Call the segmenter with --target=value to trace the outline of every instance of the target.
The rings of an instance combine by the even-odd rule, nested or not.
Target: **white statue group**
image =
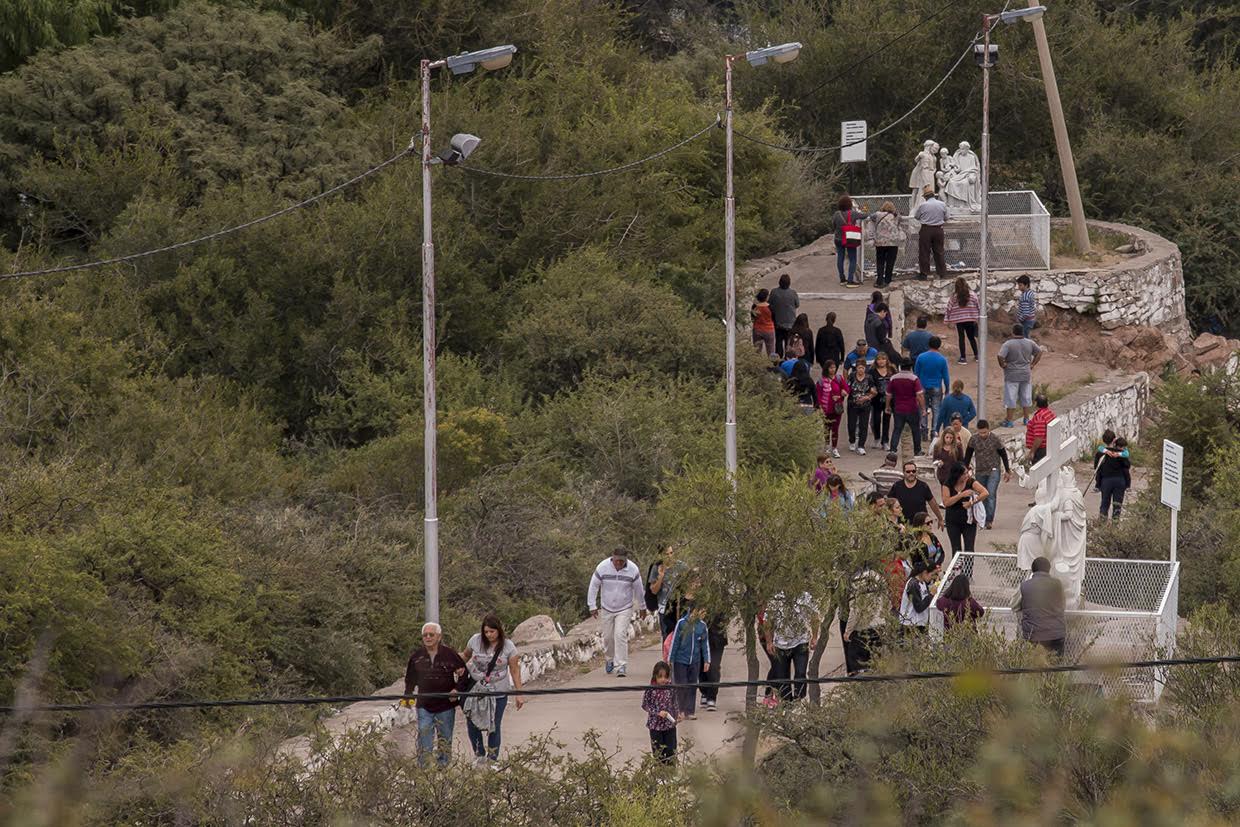
[[[1028,573],[1036,557],[1045,557],[1050,561],[1052,574],[1064,584],[1066,607],[1070,609],[1080,608],[1086,556],[1086,509],[1083,494],[1077,485],[1071,463],[1080,449],[1077,437],[1064,438],[1065,422],[1057,418],[1048,424],[1046,441],[1047,455],[1021,476],[1021,486],[1035,490],[1035,503],[1026,514],[1022,523],[1017,549],[1017,567]]]
[[[980,163],[978,157],[972,150],[968,142],[961,142],[953,155],[947,148],[941,148],[934,140],[927,140],[917,157],[909,181],[912,197],[910,208],[910,216],[924,199],[923,194],[926,187],[932,187],[950,210],[974,213],[980,212],[982,192]]]

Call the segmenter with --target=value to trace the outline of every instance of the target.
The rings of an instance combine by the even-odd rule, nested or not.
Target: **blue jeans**
[[[446,766],[450,761],[453,732],[456,711],[455,707],[442,712],[433,713],[420,706],[417,708],[418,734],[418,752],[419,764],[425,766],[435,745],[437,735],[439,741],[437,759],[438,766]]]
[[[895,412],[893,416],[891,434],[890,450],[894,452],[898,451],[903,429],[907,422],[912,433],[915,454],[921,454],[921,431],[919,425],[919,414],[915,412],[906,414]]]
[[[854,282],[855,280],[857,265],[857,247],[845,247],[837,241],[835,245],[837,258],[837,266],[840,282],[845,282],[844,263],[844,258],[846,253],[849,263],[848,282]]]
[[[1119,476],[1108,476],[1099,480],[1098,485],[1101,495],[1101,504],[1100,513],[1103,518],[1119,519],[1127,486],[1125,479]]]
[[[1018,322],[1021,326],[1023,330],[1023,335],[1025,338],[1029,338],[1032,331],[1036,326],[1036,321],[1031,319],[1029,320],[1022,320]]]
[[[923,412],[921,424],[922,431],[932,436],[937,431],[936,422],[938,411],[943,399],[943,391],[941,387],[937,389],[924,389],[924,393],[926,406],[930,413],[928,415]]]
[[[978,475],[979,482],[985,487],[989,495],[983,502],[986,515],[987,524],[993,523],[997,505],[997,490],[1001,481],[1001,472],[998,468]]]
[[[487,734],[485,750],[483,743],[483,733],[467,718],[467,733],[476,758],[485,756],[491,761],[497,761],[501,742],[501,725],[508,698],[507,694],[496,697],[494,720],[494,729]]]

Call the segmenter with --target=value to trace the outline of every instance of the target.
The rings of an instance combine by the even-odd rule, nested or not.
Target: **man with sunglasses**
[[[942,515],[929,485],[918,478],[917,467],[913,461],[906,461],[903,466],[903,479],[893,484],[887,496],[899,502],[905,521],[911,523],[914,516],[920,512],[932,512],[937,523],[942,526]]]

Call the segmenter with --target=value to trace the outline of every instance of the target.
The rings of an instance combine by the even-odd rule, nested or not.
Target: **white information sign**
[[[1168,440],[1163,440],[1161,503],[1173,509],[1180,510],[1181,505],[1183,462],[1183,446]]]
[[[840,163],[854,163],[866,161],[866,140],[868,133],[867,121],[862,120],[857,121],[842,121],[841,126],[841,140]]]

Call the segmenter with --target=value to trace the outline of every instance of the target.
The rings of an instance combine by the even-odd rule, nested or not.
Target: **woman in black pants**
[[[880,351],[876,357],[874,366],[869,371],[870,380],[876,394],[871,401],[870,407],[872,432],[874,437],[882,446],[890,442],[889,434],[891,421],[891,416],[886,410],[886,398],[888,381],[897,371],[886,352]]]
[[[962,551],[971,552],[975,550],[974,545],[977,528],[977,523],[969,520],[969,509],[975,504],[984,500],[989,496],[987,490],[973,478],[967,467],[959,462],[953,465],[942,488],[943,504],[945,508],[944,522],[954,555]]]

